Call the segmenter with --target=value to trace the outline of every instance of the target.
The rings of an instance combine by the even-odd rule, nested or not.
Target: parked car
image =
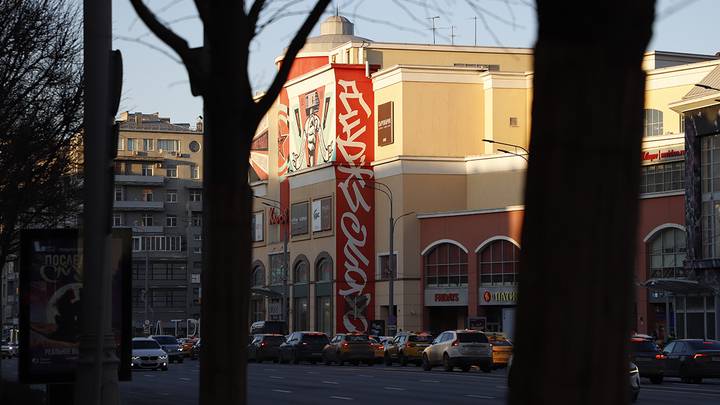
[[[181,338],[183,339],[178,339],[179,349],[185,359],[191,356],[191,350],[193,346],[197,340],[196,338]]]
[[[168,355],[161,347],[159,343],[155,340],[150,338],[132,338],[131,368],[136,369],[161,369],[164,371],[168,371]]]
[[[630,390],[630,398],[633,403],[637,401],[639,395],[640,389],[640,374],[638,368],[634,363],[630,362],[629,365]]]
[[[639,375],[650,379],[653,384],[661,384],[663,380],[665,371],[666,356],[655,343],[651,337],[647,338],[645,336],[638,335],[631,337],[630,348],[630,360],[639,367]]]
[[[183,363],[183,354],[180,350],[176,337],[169,335],[152,335],[148,337],[155,340],[160,344],[162,349],[166,352],[169,358],[169,363],[176,362]]]
[[[400,332],[391,340],[386,342],[384,350],[384,362],[386,366],[391,366],[395,361],[399,362],[401,366],[405,366],[410,362],[420,366],[422,359],[422,352],[432,343],[433,339],[432,335],[425,333]]]
[[[271,360],[276,363],[279,361],[279,348],[281,344],[285,342],[284,336],[279,334],[259,334],[254,336],[252,341],[248,346],[248,360],[253,360],[260,363],[267,360]]]
[[[6,358],[12,358],[16,356],[17,356],[17,346],[5,340],[4,339],[1,343],[1,354],[0,354],[3,359]]]
[[[663,353],[667,358],[665,365],[664,376],[679,376],[683,382],[701,383],[703,378],[720,378],[720,342],[713,340],[691,339],[682,339],[672,341],[665,346]]]
[[[484,333],[473,330],[453,330],[442,332],[422,354],[422,362],[424,371],[429,371],[435,366],[442,365],[445,371],[451,371],[456,367],[460,367],[462,371],[466,372],[470,370],[473,365],[479,366],[483,372],[490,372],[492,368],[492,346],[489,342],[487,337]]]
[[[297,365],[301,361],[308,361],[314,364],[322,359],[323,348],[329,343],[329,338],[325,333],[319,332],[312,332],[304,331],[302,332],[294,332],[289,335],[286,342],[282,343],[279,348],[279,362],[284,363],[289,361]]]
[[[201,339],[198,339],[193,345],[190,352],[190,359],[194,360],[199,358],[200,356],[201,349],[202,345],[201,343]]]
[[[356,333],[350,333],[348,334],[336,334],[322,352],[322,356],[323,362],[327,365],[334,363],[342,366],[345,362],[349,362],[354,365],[359,365],[361,362],[371,366],[375,363],[375,349],[370,340],[368,335]]]
[[[257,334],[278,334],[285,335],[288,333],[287,328],[287,321],[257,321],[252,323],[250,329],[250,336],[253,336]]]
[[[374,349],[375,355],[375,362],[377,363],[381,363],[384,359],[384,343],[380,342],[379,338],[374,336],[369,336],[370,342]]]
[[[495,369],[507,367],[510,358],[512,354],[513,346],[509,339],[504,334],[497,332],[484,332],[488,338],[489,341],[492,345],[492,360],[493,368]]]

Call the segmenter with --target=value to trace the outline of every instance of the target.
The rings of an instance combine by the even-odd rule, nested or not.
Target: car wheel
[[[407,360],[406,356],[402,353],[400,353],[400,365],[404,367],[405,366],[407,365]]]
[[[692,379],[691,377],[691,382],[695,384],[701,384],[702,382],[702,377],[693,377]]]
[[[326,366],[330,366],[331,365],[331,361],[328,359],[326,355],[323,355],[323,361]]]
[[[432,367],[426,355],[424,353],[423,355],[422,362],[422,366],[424,371],[429,371],[433,368]]]
[[[471,365],[464,365],[460,367],[463,372],[467,372],[470,371],[471,367]]]
[[[663,381],[664,377],[662,375],[658,375],[656,376],[651,376],[650,379],[651,383],[654,384],[661,384]]]
[[[446,352],[446,354],[443,355],[443,366],[444,370],[449,372],[453,371],[453,368],[455,368],[451,365],[449,357]]]
[[[168,371],[168,367],[167,366],[163,366],[165,367],[162,367],[162,371]]]
[[[295,352],[293,352],[292,361],[293,364],[299,364],[299,360],[297,356],[297,353]]]
[[[386,366],[392,366],[392,360],[389,354],[387,353],[385,353],[384,358],[384,362]]]
[[[181,357],[180,357],[177,362],[180,364],[182,364],[184,361],[185,360]]]
[[[483,365],[479,368],[485,373],[490,373],[492,371],[492,367],[489,365]]]

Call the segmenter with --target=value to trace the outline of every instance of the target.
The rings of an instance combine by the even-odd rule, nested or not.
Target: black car
[[[665,372],[665,376],[679,376],[683,382],[701,383],[703,378],[720,378],[720,342],[713,340],[691,339],[674,340],[665,346],[663,353],[667,356]]]
[[[322,353],[325,345],[329,344],[329,338],[325,333],[319,332],[309,332],[294,332],[289,335],[286,342],[280,345],[279,352],[280,356],[279,361],[283,363],[290,361],[294,364],[298,364],[301,361],[308,361],[313,364],[322,360]]]
[[[661,384],[664,378],[666,357],[657,345],[651,340],[639,337],[632,337],[630,344],[630,360],[638,367],[640,376],[648,378],[654,384]]]
[[[284,336],[279,334],[258,334],[253,337],[251,342],[248,346],[248,360],[253,360],[259,363],[267,360],[271,360],[276,363],[279,361],[279,346],[285,342]]]
[[[151,335],[150,338],[158,342],[163,350],[167,353],[168,357],[170,363],[176,362],[183,363],[183,354],[180,350],[177,338],[175,336],[167,335]]]

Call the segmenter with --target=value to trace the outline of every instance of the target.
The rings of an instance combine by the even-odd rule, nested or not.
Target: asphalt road
[[[249,403],[253,405],[268,404],[310,404],[314,405],[346,403],[397,404],[505,404],[507,388],[505,370],[500,370],[487,374],[475,370],[465,373],[458,371],[450,373],[438,369],[427,373],[414,366],[403,367],[365,366],[284,365],[270,363],[256,364],[252,362],[249,366]],[[156,371],[133,371],[133,381],[120,383],[122,405],[196,405],[198,401],[198,384],[199,362],[186,360],[183,364],[171,364],[168,372]],[[670,377],[661,385],[653,385],[644,378],[638,404],[711,404],[720,403],[720,379],[707,379],[701,384],[686,384]],[[17,361],[2,361],[3,378],[14,379]]]

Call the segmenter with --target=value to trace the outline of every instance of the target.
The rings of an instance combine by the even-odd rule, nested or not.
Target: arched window
[[[332,281],[332,260],[328,257],[324,257],[317,261],[316,268],[316,282],[327,282]]]
[[[306,283],[309,281],[308,276],[309,278],[308,269],[309,265],[307,260],[304,256],[297,260],[295,264],[293,274],[293,279],[294,283]]]
[[[644,128],[644,136],[655,136],[663,134],[663,112],[659,110],[651,109],[645,109]]]
[[[686,235],[683,230],[676,228],[666,228],[659,231],[649,239],[647,243],[648,259],[648,278],[684,278],[686,275],[683,265],[686,254]]]
[[[251,282],[253,287],[261,287],[265,285],[265,271],[264,267],[260,264],[256,264],[253,268],[252,274],[252,278]]]
[[[482,250],[478,252],[479,279],[481,285],[512,285],[517,283],[518,268],[520,255],[520,249],[513,243],[507,240],[501,239],[497,239],[484,246]]]
[[[459,246],[449,243],[443,243],[435,246],[423,256],[424,264],[426,286],[431,287],[452,287],[467,286],[468,279],[467,274],[467,254]]]

